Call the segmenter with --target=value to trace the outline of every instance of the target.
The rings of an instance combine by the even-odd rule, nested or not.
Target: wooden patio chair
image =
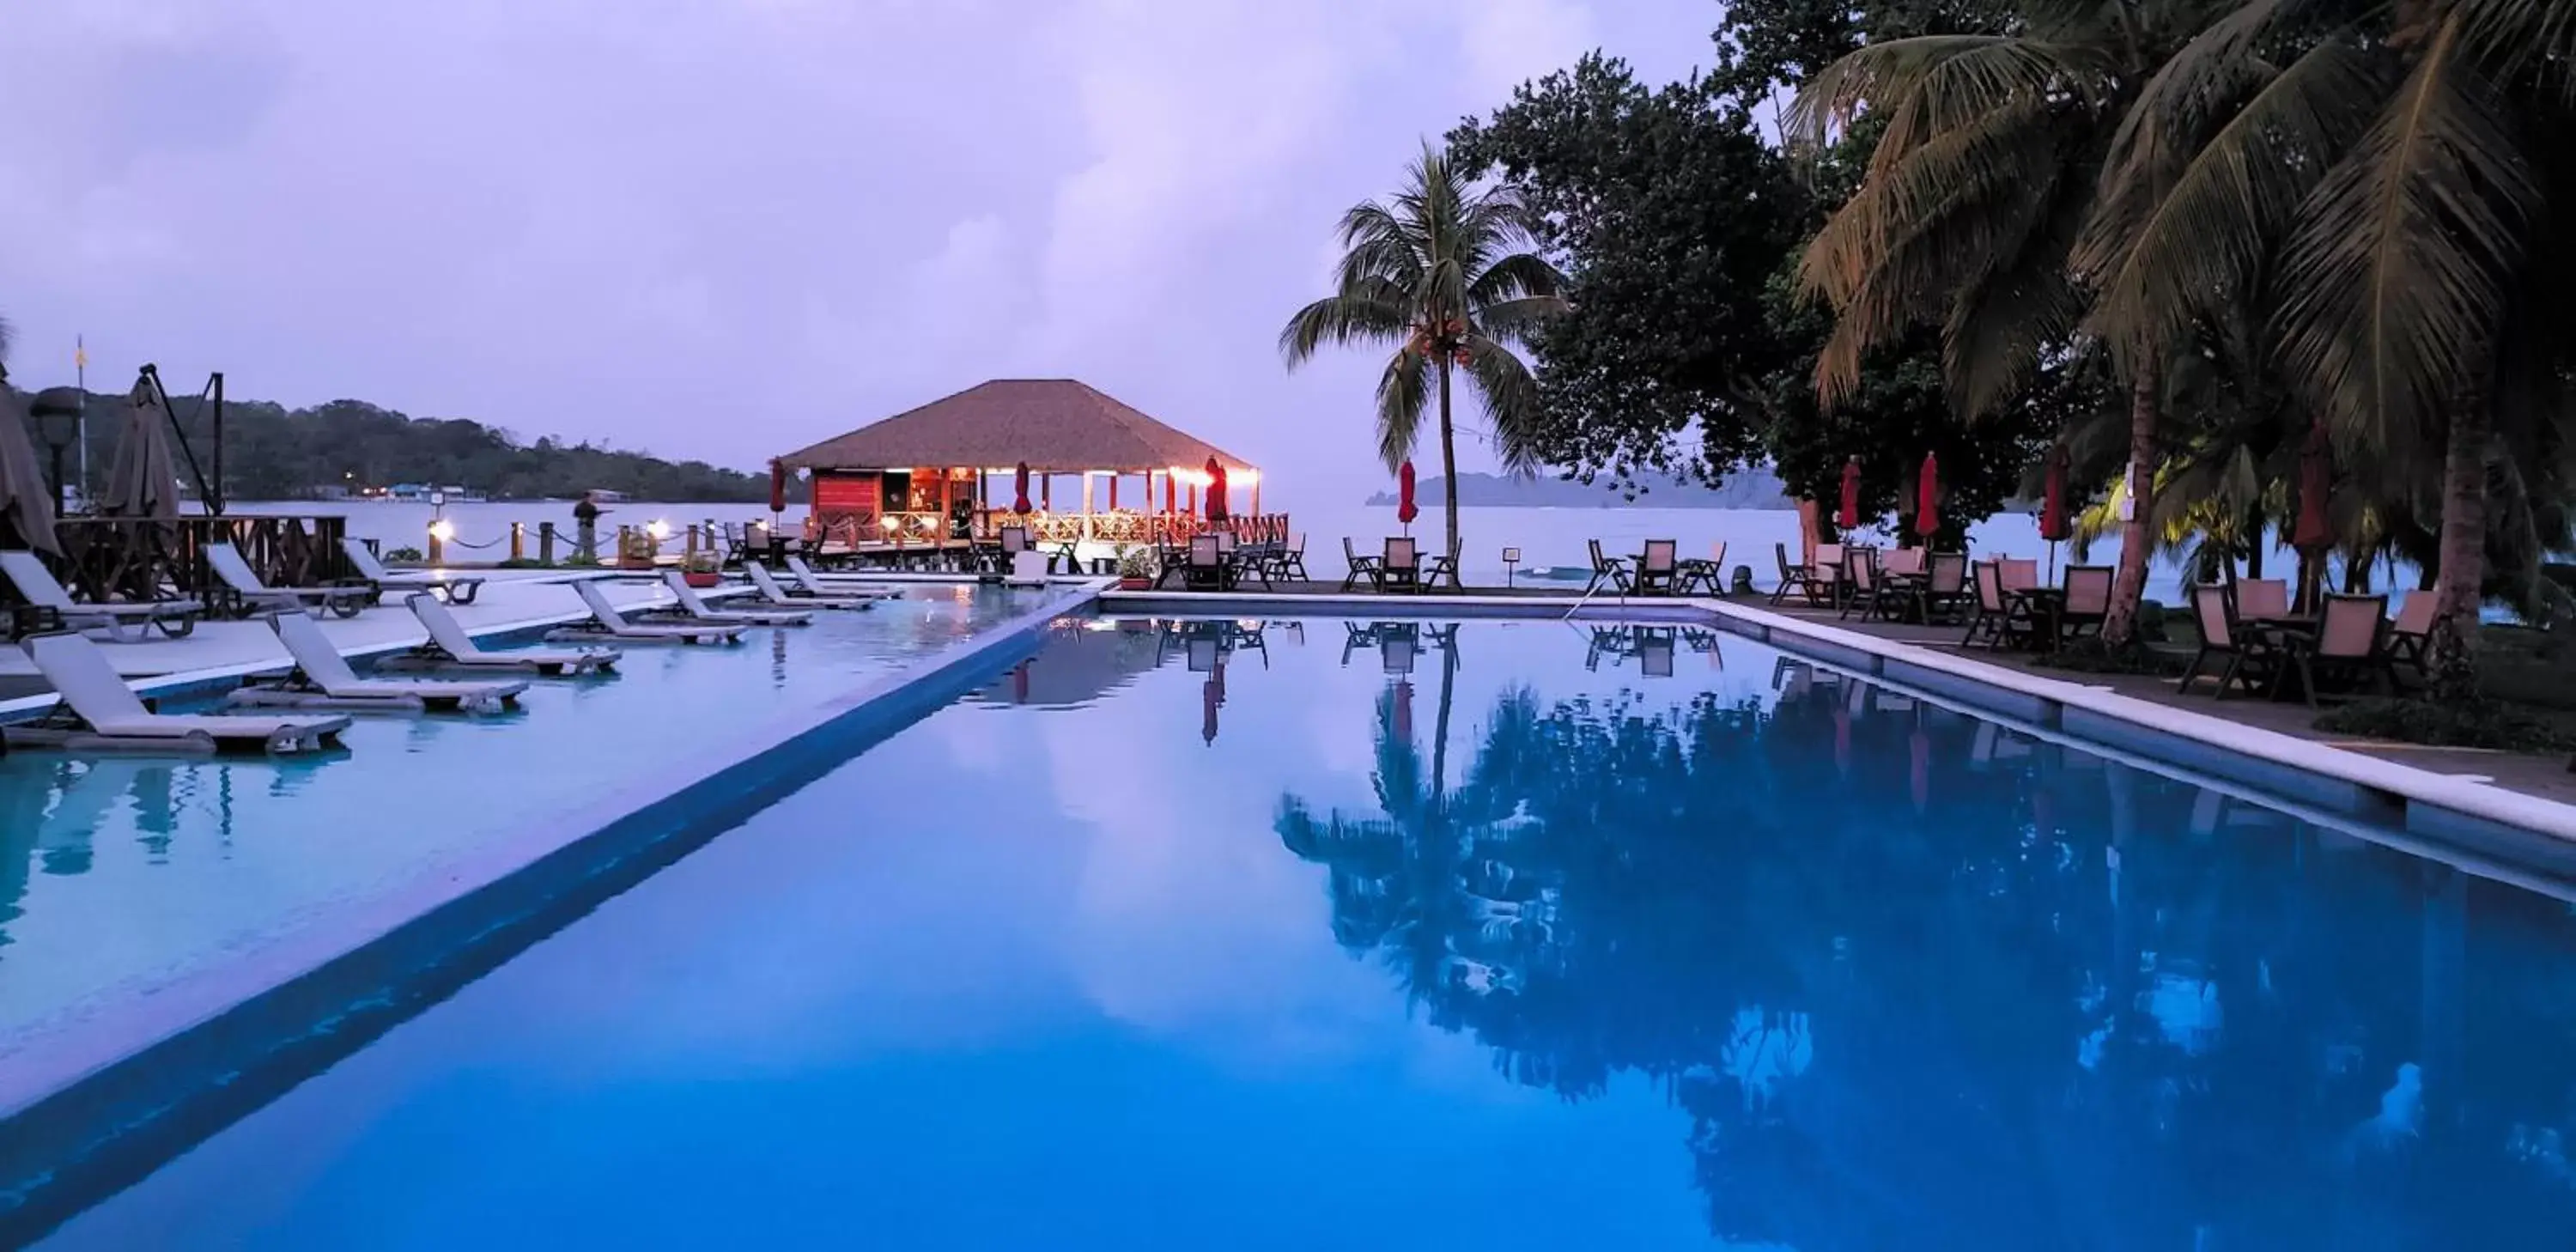
[[[1713,543],[1711,557],[1704,559],[1690,559],[1682,561],[1677,589],[1686,594],[1693,585],[1704,585],[1710,596],[1724,595],[1723,577],[1728,544],[1723,540]]]
[[[1866,548],[1846,549],[1844,565],[1850,588],[1839,616],[1846,620],[1855,612],[1860,613],[1864,621],[1895,616],[1901,598],[1888,593],[1888,585],[1881,576],[1874,550]]]
[[[1954,622],[1973,601],[1966,586],[1969,560],[1965,553],[1933,553],[1927,557],[1927,573],[1918,595],[1918,602],[1922,617],[1927,624]]]
[[[1196,590],[1223,590],[1227,584],[1228,565],[1218,536],[1214,534],[1201,534],[1193,537],[1190,543],[1185,567],[1184,586]]]
[[[1598,538],[1587,540],[1592,569],[1590,580],[1582,594],[1587,597],[1593,594],[1606,583],[1611,586],[1616,594],[1625,596],[1636,588],[1627,558],[1606,555]]]
[[[2099,634],[2107,618],[2112,590],[2114,571],[2110,566],[2078,565],[2068,567],[2064,573],[2063,591],[2051,624],[2055,637],[2061,643]]]
[[[2214,659],[2225,663],[2215,668],[2216,698],[2224,699],[2232,685],[2241,685],[2246,691],[2268,690],[2278,681],[2282,650],[2274,634],[2245,626],[2231,607],[2229,589],[2212,583],[2189,588],[2193,615],[2201,637],[2201,645],[2177,682],[2177,694],[2189,694],[2196,680],[2204,674]]]
[[[1802,594],[1813,604],[1815,598],[1812,586],[1812,568],[1805,564],[1791,562],[1787,555],[1785,543],[1775,543],[1775,559],[1779,581],[1768,602],[1775,606],[1781,604],[1794,592]]]
[[[1680,571],[1676,541],[1667,539],[1647,540],[1633,574],[1633,588],[1639,595],[1672,595],[1677,589]]]
[[[2432,594],[2426,590],[2408,594],[2401,603],[2389,632],[2387,646],[2394,661],[2408,666],[2420,677],[2428,673],[2430,634],[2437,606]]]
[[[2237,579],[2232,584],[2235,614],[2239,621],[2283,618],[2290,615],[2292,602],[2287,581],[2279,579]]]
[[[1990,650],[2027,646],[2036,636],[2037,622],[2030,611],[2028,599],[2004,588],[2000,564],[1994,562],[1977,562],[1971,571],[1974,590],[1971,602],[1974,609],[1962,641],[1963,648],[1983,641]]]
[[[1274,549],[1269,559],[1271,573],[1280,578],[1307,582],[1309,578],[1303,559],[1306,543],[1306,535],[1301,532],[1288,537],[1284,544]]]
[[[1385,588],[1384,574],[1378,557],[1358,555],[1350,537],[1345,536],[1342,541],[1349,570],[1339,589],[1346,592],[1354,589],[1360,581],[1366,580],[1374,591],[1384,592]]]
[[[2314,634],[2284,634],[2283,641],[2289,663],[2299,673],[2303,694],[2312,708],[2316,706],[2320,680],[2372,679],[2381,694],[2393,694],[2396,687],[2395,661],[2385,643],[2387,596],[2330,594],[2326,595]]]
[[[1418,542],[1410,537],[1390,537],[1385,540],[1383,555],[1378,562],[1382,591],[1419,591],[1423,585],[1421,561]]]

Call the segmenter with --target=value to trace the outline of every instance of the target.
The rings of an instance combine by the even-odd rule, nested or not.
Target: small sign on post
[[[1521,550],[1516,547],[1507,547],[1503,549],[1502,556],[1507,568],[1507,589],[1511,589],[1514,585],[1516,574],[1516,566],[1521,558]]]

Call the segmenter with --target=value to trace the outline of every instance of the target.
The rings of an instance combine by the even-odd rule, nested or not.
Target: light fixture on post
[[[58,516],[67,511],[69,493],[64,471],[65,454],[79,441],[81,435],[84,397],[77,387],[55,387],[39,392],[32,400],[30,410],[39,434],[50,451],[50,482],[53,489],[55,509]]]

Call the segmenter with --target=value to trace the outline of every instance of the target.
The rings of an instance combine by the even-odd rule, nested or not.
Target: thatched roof
[[[852,470],[927,467],[1000,468],[1026,462],[1037,471],[1113,470],[1132,473],[1169,467],[1199,468],[1212,456],[1232,472],[1251,468],[1248,462],[1169,426],[1078,381],[1067,379],[996,379],[782,457],[790,469]]]

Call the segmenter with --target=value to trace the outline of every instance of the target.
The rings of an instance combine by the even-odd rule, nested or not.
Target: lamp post
[[[39,433],[50,451],[50,472],[57,516],[66,511],[69,493],[64,471],[65,454],[81,439],[83,399],[79,389],[74,387],[57,387],[44,390],[34,397],[30,409]]]

